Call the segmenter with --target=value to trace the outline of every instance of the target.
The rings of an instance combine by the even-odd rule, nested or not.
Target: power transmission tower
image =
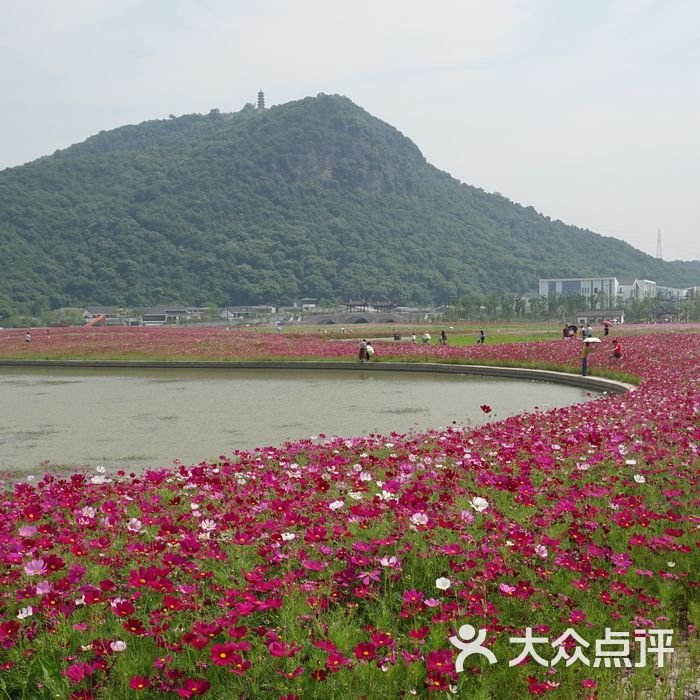
[[[661,233],[659,228],[657,238],[657,243],[656,258],[660,260],[662,259],[662,254]]]

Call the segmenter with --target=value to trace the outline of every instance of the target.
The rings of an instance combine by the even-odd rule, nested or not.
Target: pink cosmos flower
[[[47,571],[46,562],[42,559],[35,559],[30,561],[26,564],[24,568],[24,572],[29,576],[40,575],[44,575]]]

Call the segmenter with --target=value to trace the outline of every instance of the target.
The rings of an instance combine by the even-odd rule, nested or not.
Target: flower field
[[[679,698],[699,678],[700,654],[700,332],[626,335],[622,359],[615,360],[607,346],[594,349],[589,360],[593,372],[619,372],[643,378],[636,391],[551,411],[530,413],[472,429],[437,429],[424,434],[325,438],[224,456],[217,462],[129,475],[92,471],[16,484],[0,492],[0,698],[95,700],[125,698],[404,698],[415,697],[516,698],[545,695],[555,698]],[[112,329],[36,331],[25,348],[19,332],[0,332],[0,356],[240,359],[354,357],[355,344],[315,335],[226,331],[222,329]],[[561,366],[576,371],[581,344],[560,341],[460,347],[377,344],[379,358]],[[461,657],[459,644],[479,630],[495,664],[481,652]],[[672,630],[672,642],[664,644],[658,630]],[[603,660],[605,648],[618,650],[616,657]],[[533,636],[530,653],[522,641]]]

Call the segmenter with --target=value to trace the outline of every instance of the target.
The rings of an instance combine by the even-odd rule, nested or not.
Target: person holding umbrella
[[[600,339],[593,337],[584,338],[581,359],[581,373],[583,377],[587,376],[588,368],[588,358],[590,351],[591,347],[593,344],[601,342]]]

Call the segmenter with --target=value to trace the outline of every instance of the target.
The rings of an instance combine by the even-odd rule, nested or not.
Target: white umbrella
[[[583,340],[584,343],[600,343],[601,341],[599,338],[595,337],[588,337]]]

